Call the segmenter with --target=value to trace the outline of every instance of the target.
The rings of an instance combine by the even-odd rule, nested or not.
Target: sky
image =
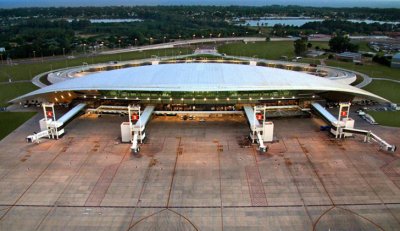
[[[400,0],[115,0],[109,1],[111,0],[0,0],[0,8],[30,7],[39,6],[43,6],[48,7],[53,6],[57,7],[60,6],[98,6],[121,5],[243,5],[256,6],[271,5],[275,4],[280,5],[293,5],[312,6],[345,7],[393,7],[400,8]]]

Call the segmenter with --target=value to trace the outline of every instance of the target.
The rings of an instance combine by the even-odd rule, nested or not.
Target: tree
[[[372,58],[372,62],[373,61],[380,64],[387,66],[389,66],[390,68],[391,62],[391,61],[386,57],[378,55],[376,55]]]
[[[301,55],[305,53],[307,49],[307,40],[304,38],[300,38],[302,39],[299,39],[295,41],[294,42],[294,51],[296,55]]]
[[[309,49],[312,48],[312,43],[308,42],[307,45],[308,50]]]
[[[351,43],[349,38],[348,37],[344,37],[339,35],[340,36],[333,37],[329,42],[330,49],[335,52],[345,52],[343,51],[357,52],[359,47],[358,46],[358,45]]]

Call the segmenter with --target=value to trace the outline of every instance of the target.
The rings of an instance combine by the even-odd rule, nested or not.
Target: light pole
[[[119,49],[121,49],[121,40],[119,38],[118,43],[119,41]]]
[[[65,48],[61,48],[63,49],[63,55],[65,58]]]
[[[135,38],[134,41],[136,43],[134,43],[136,47],[137,43],[137,38]]]
[[[86,43],[83,44],[84,48],[84,54],[86,57]]]
[[[33,51],[33,58],[35,61],[36,55],[35,54],[36,52],[37,51]]]
[[[166,37],[165,35],[163,38],[163,43],[165,43]]]
[[[150,46],[152,43],[153,38],[151,36],[149,40]]]

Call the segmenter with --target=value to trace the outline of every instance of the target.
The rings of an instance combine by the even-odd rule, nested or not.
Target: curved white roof
[[[22,96],[12,101],[15,101],[34,96],[53,92],[64,91],[105,90],[153,91],[230,91],[279,90],[296,90],[329,91],[346,92],[355,95],[361,95],[381,101],[387,101],[387,100],[374,94],[339,82],[303,73],[274,68],[238,64],[208,63],[182,63],[178,64],[165,64],[127,68],[97,73],[51,85],[37,90]]]

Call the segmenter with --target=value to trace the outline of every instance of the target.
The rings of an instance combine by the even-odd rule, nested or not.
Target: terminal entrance
[[[293,98],[265,99],[261,96],[258,100],[252,98],[246,99],[239,98],[235,99],[222,99],[218,98],[210,99],[209,98],[199,99],[194,98],[190,100],[189,99],[173,100],[162,100],[164,99],[156,100],[152,99],[138,100],[129,100],[113,99],[97,97],[94,99],[87,98],[74,100],[74,102],[83,102],[87,104],[89,108],[98,108],[104,105],[125,107],[129,104],[139,105],[143,108],[149,105],[154,106],[156,113],[167,114],[176,113],[180,114],[185,113],[207,113],[214,114],[219,112],[224,113],[230,113],[243,112],[244,106],[254,106],[258,105],[267,107],[267,112],[266,117],[270,118],[298,116],[307,116],[311,106],[312,99],[316,100],[320,98],[314,96],[303,97],[305,98]]]
[[[196,105],[190,104],[168,104],[166,105],[158,105],[156,108],[157,111],[233,111],[235,110],[235,106],[234,104],[222,105],[214,104],[216,105],[204,104],[194,104]]]

